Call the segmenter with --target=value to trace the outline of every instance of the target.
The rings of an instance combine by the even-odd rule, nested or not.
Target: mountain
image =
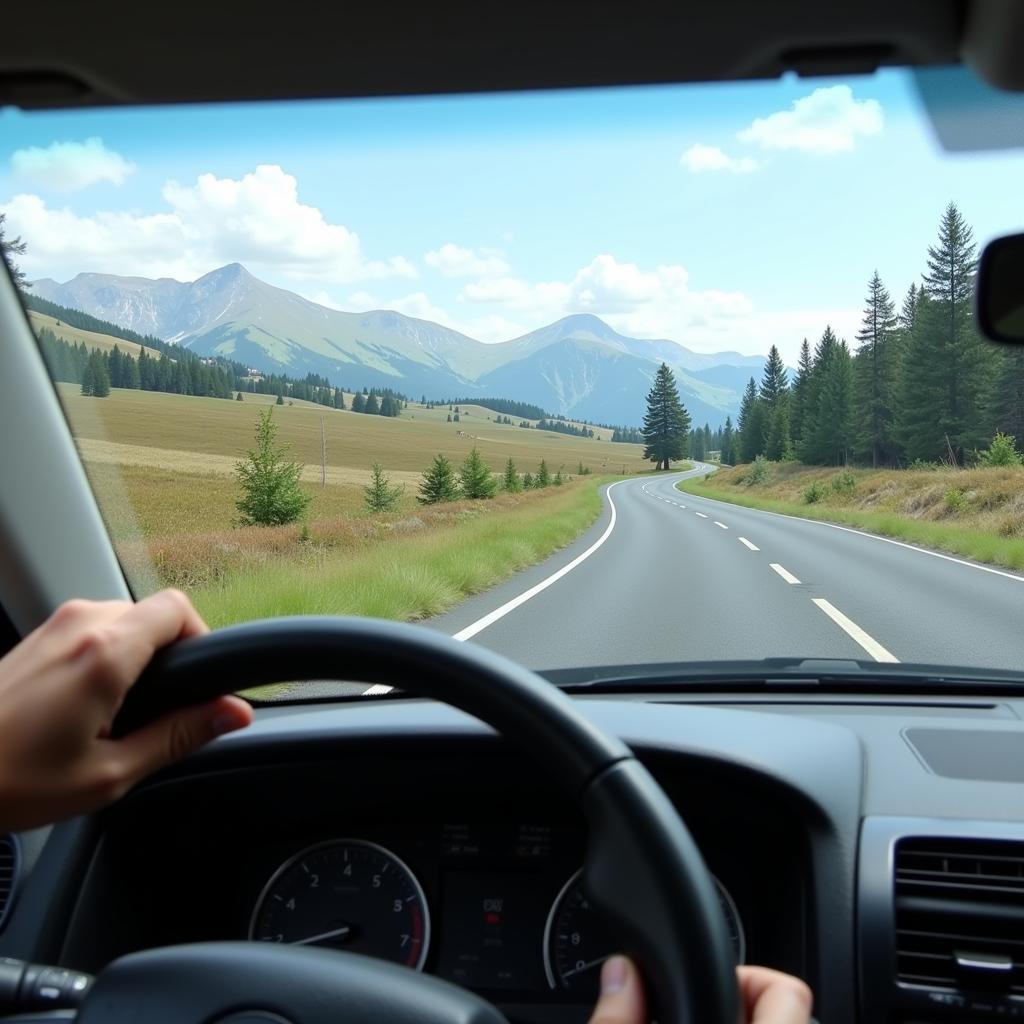
[[[265,372],[281,371],[297,377],[313,372],[347,387],[390,387],[413,396],[425,394],[433,398],[491,396],[531,402],[555,413],[607,423],[638,424],[643,416],[645,395],[660,361],[671,365],[695,425],[721,423],[727,414],[736,417],[743,388],[750,376],[760,377],[765,359],[733,353],[699,354],[669,339],[645,340],[623,336],[595,315],[575,314],[508,342],[487,345],[449,328],[384,309],[360,313],[335,311],[253,277],[242,265],[233,262],[190,283],[100,274],[80,274],[64,284],[45,278],[32,283],[36,295],[142,333],[176,342],[202,355],[223,355]]]

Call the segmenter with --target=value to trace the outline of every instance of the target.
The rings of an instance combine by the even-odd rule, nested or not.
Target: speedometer
[[[429,913],[422,887],[410,869],[397,855],[381,846],[364,840],[342,839],[313,845],[294,855],[274,872],[258,899],[250,924],[249,936],[251,940],[326,947],[355,952],[398,963],[419,970],[427,957],[430,931]]]
[[[581,882],[582,868],[570,877],[556,898],[548,915],[544,936],[544,964],[548,983],[551,988],[569,991],[588,1002],[597,998],[600,965],[619,948],[613,931],[592,906]],[[712,876],[725,918],[736,962],[742,964],[745,956],[745,937],[741,921],[731,896],[718,879]]]

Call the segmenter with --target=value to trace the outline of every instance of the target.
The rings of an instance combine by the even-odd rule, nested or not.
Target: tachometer
[[[421,970],[428,951],[430,928],[429,913],[423,890],[414,874],[398,856],[381,846],[362,840],[343,839],[317,844],[300,851],[278,868],[265,886],[252,915],[249,934],[251,940],[327,947],[365,954]]]
[[[581,883],[582,869],[571,876],[557,896],[548,915],[544,936],[544,963],[548,983],[551,988],[569,991],[588,1002],[596,998],[601,964],[618,949],[614,933],[591,904]],[[736,962],[743,963],[745,955],[745,938],[741,921],[731,896],[718,880],[712,876],[726,920]]]

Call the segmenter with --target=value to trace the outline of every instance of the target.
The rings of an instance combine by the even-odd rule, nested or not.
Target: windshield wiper
[[[772,657],[759,660],[668,663],[593,667],[547,670],[539,673],[562,690],[578,693],[605,693],[644,690],[660,692],[692,692],[697,691],[736,692],[797,690],[836,693],[888,693],[923,692],[948,694],[985,692],[1007,694],[1024,692],[1024,674],[1005,670],[953,667],[904,663],[894,664],[842,659]]]

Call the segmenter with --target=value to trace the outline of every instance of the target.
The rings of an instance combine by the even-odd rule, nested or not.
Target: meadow
[[[357,614],[413,620],[436,614],[569,544],[593,523],[601,509],[599,486],[619,474],[646,471],[640,447],[499,424],[497,414],[478,406],[460,406],[460,423],[447,423],[448,407],[429,409],[412,401],[399,418],[388,418],[329,409],[298,400],[274,407],[274,419],[291,458],[304,464],[302,481],[312,500],[303,522],[281,527],[237,527],[235,466],[252,444],[257,411],[275,403],[275,397],[245,393],[241,402],[116,389],[105,399],[83,397],[75,385],[57,385],[105,521],[134,590],[142,594],[165,584],[185,588],[212,626],[250,618],[299,613]],[[494,499],[423,506],[416,499],[422,472],[439,452],[458,466],[474,446],[498,475],[511,456],[520,473],[534,472],[543,458],[552,476],[561,471],[564,485],[517,493],[498,493]],[[375,460],[403,490],[397,510],[372,516],[365,510],[363,489]],[[325,480],[322,485],[321,428],[326,440]]]

